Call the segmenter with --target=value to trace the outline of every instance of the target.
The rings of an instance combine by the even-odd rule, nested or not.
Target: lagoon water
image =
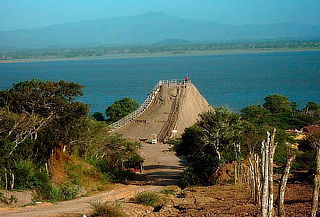
[[[125,97],[136,98],[141,104],[158,80],[167,79],[183,78],[187,74],[210,104],[214,106],[226,106],[236,111],[248,105],[262,103],[265,96],[277,93],[287,96],[291,100],[297,102],[300,108],[310,101],[320,102],[320,51],[306,51],[304,52],[281,52],[238,54],[212,55],[184,56],[156,57],[110,59],[96,59],[69,61],[43,62],[17,63],[0,63],[0,90],[10,88],[12,84],[21,81],[33,79],[54,80],[63,80],[76,82],[85,86],[84,96],[79,99],[91,106],[91,112],[97,111],[104,112],[105,108],[116,100]]]

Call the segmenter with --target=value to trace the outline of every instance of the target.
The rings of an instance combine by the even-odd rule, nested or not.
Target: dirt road
[[[91,211],[91,207],[90,203],[98,202],[115,201],[127,200],[127,199],[132,197],[136,194],[143,191],[156,191],[162,188],[159,186],[152,186],[122,185],[116,185],[113,190],[104,192],[99,194],[88,197],[76,199],[75,200],[59,202],[54,204],[50,203],[46,203],[39,205],[32,206],[20,208],[11,208],[13,209],[4,208],[0,209],[0,216],[7,217],[38,217],[59,216],[63,214],[85,214]]]
[[[147,179],[151,181],[152,185],[157,185],[162,186],[173,185],[178,184],[179,178],[179,173],[183,171],[185,164],[184,160],[177,157],[174,154],[170,149],[170,145],[166,144],[159,143],[157,144],[144,144],[142,149],[147,157],[144,163],[144,167],[145,171],[143,172],[147,175]]]

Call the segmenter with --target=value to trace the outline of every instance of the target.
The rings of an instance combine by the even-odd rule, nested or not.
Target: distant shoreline
[[[176,54],[171,52],[157,53],[135,54],[118,54],[102,56],[94,57],[89,56],[77,57],[69,57],[71,58],[59,57],[55,58],[55,57],[50,58],[20,59],[0,60],[0,64],[3,63],[21,63],[44,62],[68,61],[90,60],[111,59],[141,58],[152,57],[162,57],[185,56],[191,56],[212,55],[216,55],[239,54],[262,53],[286,52],[291,52],[314,51],[320,51],[318,48],[313,49],[307,48],[305,49],[257,49],[235,50],[225,50],[203,51],[195,51],[180,53]]]

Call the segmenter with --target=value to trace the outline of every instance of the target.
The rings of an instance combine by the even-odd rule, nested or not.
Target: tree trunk
[[[262,158],[262,181],[263,181],[262,185],[261,206],[261,216],[264,217],[272,217],[273,215],[273,161],[276,145],[277,145],[274,140],[275,138],[276,129],[274,129],[273,134],[272,132],[271,136],[269,132],[267,132],[267,140],[263,141],[262,144],[261,148]]]
[[[260,203],[261,193],[261,181],[260,164],[259,166],[260,162],[259,156],[258,154],[254,154],[254,162],[255,162],[254,166],[255,182],[256,186],[255,199],[255,203],[258,204]]]
[[[7,172],[5,172],[5,190],[9,189],[8,188],[8,179]]]
[[[269,193],[268,210],[268,216],[271,217],[273,216],[273,206],[274,202],[273,189],[273,162],[275,151],[277,145],[274,140],[276,131],[275,128],[270,138],[269,149],[269,166],[268,171],[269,189]]]
[[[237,167],[235,162],[234,167],[234,176],[235,184],[237,184]]]
[[[269,193],[269,176],[268,178],[269,170],[269,141],[265,142],[267,141],[263,141],[262,144],[262,155],[264,160],[262,169],[263,173],[263,179],[262,190],[261,209],[261,216],[263,217],[267,217],[268,213],[268,209]],[[269,140],[269,134],[268,136],[268,140]]]
[[[10,190],[14,190],[14,186],[15,178],[14,173],[11,173],[11,181]]]
[[[45,168],[48,178],[49,176],[49,174],[48,163],[45,163]]]
[[[281,182],[279,186],[279,194],[278,198],[279,202],[278,207],[278,213],[279,217],[285,217],[284,200],[285,191],[287,182],[289,175],[291,166],[296,156],[294,155],[290,155],[287,160],[286,165],[281,178]]]
[[[250,184],[251,194],[252,200],[253,198],[255,202],[256,196],[256,191],[257,193],[256,188],[257,188],[255,180],[254,162],[254,160],[252,163],[251,157],[253,160],[252,155],[251,155],[248,160],[249,160],[249,176]]]
[[[314,177],[314,186],[313,195],[312,204],[311,217],[316,217],[318,206],[318,200],[320,184],[320,147],[318,146],[316,150],[317,151],[316,158],[316,173]]]

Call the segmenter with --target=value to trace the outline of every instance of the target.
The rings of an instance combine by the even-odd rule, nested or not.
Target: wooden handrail
[[[133,112],[129,114],[123,118],[109,125],[111,128],[113,130],[121,127],[135,119],[143,113],[151,104],[159,92],[161,86],[165,84],[181,84],[185,82],[185,80],[183,79],[174,79],[170,80],[161,80],[158,82],[157,83],[151,92],[144,101],[138,109]],[[191,83],[190,79],[188,82],[189,83]]]

